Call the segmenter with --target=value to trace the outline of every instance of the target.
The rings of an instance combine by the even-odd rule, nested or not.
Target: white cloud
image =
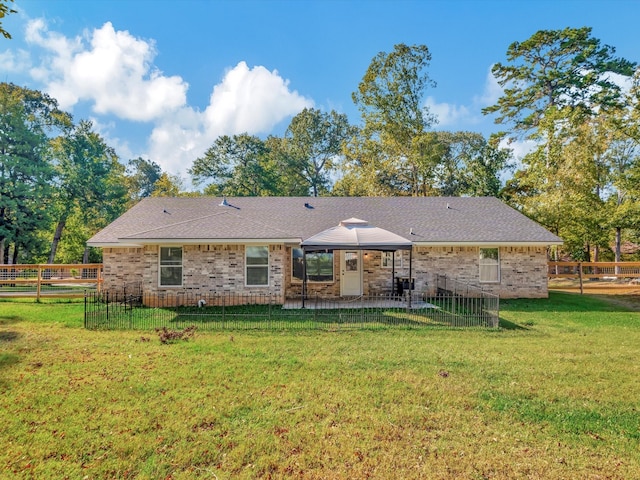
[[[491,71],[492,67],[490,67],[486,76],[483,92],[480,96],[474,97],[474,104],[478,105],[479,108],[483,108],[495,104],[504,92],[503,88],[501,87]]]
[[[81,38],[69,39],[58,33],[49,31],[44,21],[39,19],[29,22],[26,37],[29,42],[44,48],[52,55],[31,72],[33,77],[43,82],[48,93],[59,101],[61,108],[68,109],[83,100],[92,102],[94,112],[98,114],[114,114],[123,119],[146,121],[161,117],[185,104],[188,86],[180,76],[165,76],[151,65],[156,54],[154,44],[136,38],[126,31],[116,31],[109,22]]]
[[[466,106],[446,103],[436,103],[434,97],[427,97],[425,104],[431,113],[436,115],[438,119],[438,127],[444,127],[472,120],[472,116],[469,110]]]
[[[7,73],[11,73],[22,72],[28,69],[30,64],[30,58],[28,52],[23,50],[19,50],[15,53],[10,50],[6,50],[5,52],[0,52],[0,71],[3,71]]]
[[[482,93],[473,97],[469,105],[461,105],[450,103],[437,103],[434,97],[426,97],[425,105],[438,119],[438,127],[445,127],[471,125],[477,125],[482,123],[486,117],[480,112],[483,108],[496,103],[499,97],[503,94],[503,90],[493,75],[490,67],[486,75]]]
[[[67,110],[85,101],[92,107],[94,124],[108,142],[124,160],[140,156],[156,161],[166,172],[183,175],[195,159],[202,155],[219,135],[246,133],[257,135],[267,133],[287,117],[295,115],[304,108],[314,106],[313,101],[290,89],[289,82],[275,70],[271,71],[261,66],[250,67],[243,61],[228,70],[219,84],[213,86],[208,106],[202,112],[188,105],[186,95],[189,85],[179,76],[166,76],[152,65],[156,55],[155,43],[137,38],[126,31],[117,31],[109,21],[101,27],[72,38],[50,30],[43,19],[28,21],[25,37],[32,47],[41,47],[44,51],[29,71],[32,79],[44,85],[44,90],[57,100],[61,108]],[[118,130],[117,119],[147,123],[151,132],[146,141],[146,152],[132,145],[144,145],[143,140],[127,138]],[[16,56],[9,52],[0,56],[0,65],[18,65]]]
[[[289,82],[282,78],[276,70],[270,71],[260,65],[250,69],[245,62],[239,62],[235,67],[227,71],[221,83],[214,86],[209,104],[203,112],[198,112],[189,107],[181,109],[169,119],[160,122],[154,129],[150,138],[149,157],[173,173],[181,173],[191,166],[192,162],[206,151],[218,136],[244,133],[257,134],[270,132],[276,125],[286,118],[296,114],[306,107],[313,107],[313,101],[289,89]]]

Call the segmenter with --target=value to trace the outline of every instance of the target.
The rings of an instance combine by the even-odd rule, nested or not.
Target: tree
[[[124,176],[124,166],[120,164],[114,150],[106,144],[100,136],[92,130],[93,126],[90,121],[82,121],[69,134],[58,137],[52,143],[52,152],[54,160],[56,193],[55,198],[57,221],[48,263],[54,263],[58,246],[68,219],[77,210],[82,212],[86,223],[97,226],[112,220],[125,209],[127,195]]]
[[[536,150],[523,158],[522,167],[507,188],[510,199],[516,202],[514,206],[563,237],[575,255],[589,255],[591,242],[603,243],[602,214],[602,194],[607,175],[602,170],[602,159],[608,147],[607,136],[599,133],[594,137],[595,118],[614,114],[624,109],[625,100],[623,91],[612,75],[632,75],[637,64],[615,56],[615,49],[592,37],[590,27],[551,31],[541,30],[524,42],[515,42],[509,46],[507,53],[508,64],[496,63],[491,71],[505,91],[496,104],[482,110],[486,114],[497,114],[495,122],[509,127],[502,135],[514,139],[523,138],[535,140],[538,144]]]
[[[18,12],[10,7],[8,3],[13,3],[13,0],[0,0],[0,20],[9,14],[16,13]],[[9,32],[5,30],[2,26],[2,22],[0,22],[0,33],[4,38],[8,39],[12,38]]]
[[[156,187],[156,183],[161,178],[162,170],[158,164],[152,161],[139,157],[128,161],[126,169],[126,181],[131,204],[135,204],[141,199],[152,195]]]
[[[274,164],[270,159],[268,150],[264,142],[257,137],[246,134],[218,137],[210,148],[206,151],[204,156],[195,160],[189,171],[196,185],[209,182],[204,191],[208,195],[250,196],[265,196],[277,194],[277,172]]]
[[[294,168],[299,174],[300,178],[307,186],[307,192],[315,197],[330,190],[331,183],[330,174],[335,170],[335,166],[341,154],[344,142],[353,134],[354,130],[349,124],[347,116],[333,111],[325,114],[319,110],[306,108],[294,117],[285,133],[286,151],[292,161],[289,168]]]
[[[179,176],[166,173],[168,172],[163,172],[153,186],[153,190],[150,196],[153,197],[176,197],[181,196],[183,189],[183,181]]]
[[[0,83],[0,263],[17,261],[20,251],[37,252],[40,248],[41,239],[37,232],[47,228],[50,215],[50,203],[51,181],[53,174],[48,154],[49,135],[66,130],[71,123],[71,117],[57,108],[57,102],[46,94],[7,83]],[[12,246],[13,252],[10,258],[9,251]]]
[[[437,121],[424,105],[424,95],[427,88],[436,86],[426,71],[431,58],[428,48],[423,45],[410,46],[398,44],[391,53],[381,52],[374,57],[356,91],[352,96],[361,113],[363,125],[357,135],[352,136],[345,149],[346,161],[346,180],[342,184],[356,185],[352,177],[366,178],[367,193],[373,195],[405,194],[410,195],[420,195],[420,189],[415,172],[424,168],[425,154],[424,147],[426,130]],[[341,185],[339,190],[346,190]]]
[[[553,131],[567,121],[581,122],[583,118],[610,108],[616,108],[621,104],[622,90],[619,84],[612,78],[612,74],[632,76],[637,64],[614,56],[616,50],[609,45],[601,46],[600,40],[591,37],[591,27],[569,28],[562,30],[540,30],[525,42],[514,42],[508,47],[507,56],[508,64],[496,63],[492,69],[493,75],[505,91],[495,105],[482,109],[485,114],[498,113],[495,123],[509,125],[511,135],[522,135],[538,139],[546,135],[546,140],[551,141],[555,138]]]

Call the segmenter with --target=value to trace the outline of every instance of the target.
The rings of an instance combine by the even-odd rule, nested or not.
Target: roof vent
[[[313,209],[314,207],[309,203],[305,203],[304,206],[305,208],[309,209]]]
[[[163,208],[163,213],[168,214],[170,214],[168,210],[167,212],[167,210]]]
[[[227,201],[226,196],[223,196],[223,198],[220,204],[218,205],[221,206],[229,206],[229,203]]]

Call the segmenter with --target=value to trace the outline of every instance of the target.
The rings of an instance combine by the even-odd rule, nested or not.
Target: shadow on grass
[[[507,330],[529,330],[529,328],[517,324],[503,318],[499,318],[499,327],[504,329]]]

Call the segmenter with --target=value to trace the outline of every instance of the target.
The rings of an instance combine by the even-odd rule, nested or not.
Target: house
[[[547,248],[562,243],[561,239],[496,198],[422,197],[254,197],[223,198],[197,197],[193,198],[146,198],[90,239],[88,245],[103,248],[104,289],[122,289],[124,284],[140,283],[144,293],[149,295],[177,292],[204,294],[228,292],[273,294],[282,299],[306,293],[330,297],[391,294],[402,284],[397,279],[411,280],[417,292],[433,289],[437,275],[445,275],[505,298],[524,297],[547,297]]]

